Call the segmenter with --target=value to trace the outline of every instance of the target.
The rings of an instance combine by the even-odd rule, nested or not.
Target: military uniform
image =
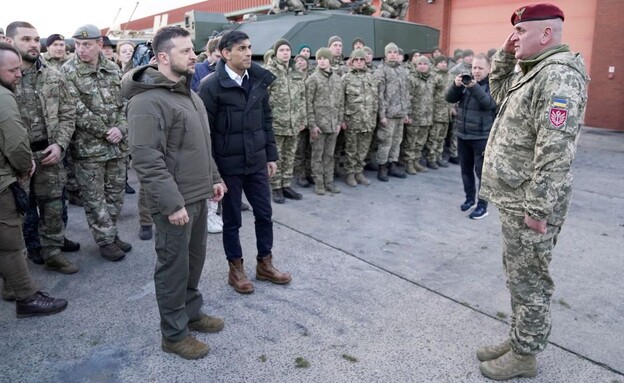
[[[305,7],[302,0],[286,0],[286,11],[299,12],[305,12]],[[272,0],[271,11],[276,14],[284,11],[284,9],[280,8],[280,4],[283,0]]]
[[[61,199],[66,180],[66,173],[62,160],[56,164],[44,166],[41,161],[44,157],[42,151],[52,144],[58,144],[62,150],[61,159],[68,148],[74,131],[76,114],[75,103],[67,89],[65,78],[61,73],[37,60],[30,69],[23,71],[23,75],[16,89],[16,96],[20,108],[20,112],[24,125],[28,127],[30,145],[36,164],[36,171],[31,179],[30,189],[31,199],[35,201],[39,209],[38,231],[42,248],[41,253],[44,260],[59,255],[64,242],[65,224],[63,217],[63,204]],[[34,242],[31,237],[28,242]],[[27,230],[29,225],[24,225]]]
[[[365,163],[365,161],[370,145],[378,111],[377,84],[375,77],[365,67],[361,71],[353,67],[343,78],[344,118],[347,127],[344,132],[345,136],[346,170],[348,175],[362,174]]]
[[[277,172],[271,179],[270,183],[273,190],[289,187],[293,176],[294,161],[299,131],[306,125],[305,83],[303,74],[289,67],[287,63],[283,63],[275,59],[264,67],[275,75],[276,79],[269,88],[269,100],[273,116],[273,128],[279,156],[277,163]]]
[[[341,8],[343,3],[339,0],[321,0],[320,3],[321,7],[327,8],[330,9],[339,9]]]
[[[450,82],[450,76],[447,69],[433,68],[433,126],[429,135],[427,159],[430,162],[440,161],[442,158],[444,140],[447,134],[448,127],[450,120],[450,104],[445,99],[446,89]]]
[[[95,240],[100,247],[113,243],[117,237],[116,221],[123,203],[128,151],[127,138],[127,124],[124,112],[120,88],[121,80],[121,72],[118,66],[100,54],[97,67],[84,63],[76,55],[61,68],[66,77],[69,89],[76,101],[76,128],[71,147],[72,155],[76,162],[76,177],[81,189],[81,194],[88,222]],[[107,133],[111,127],[117,127],[124,136],[119,143],[113,144],[107,140]]]
[[[501,108],[492,128],[485,153],[480,196],[497,206],[500,212],[504,245],[503,262],[511,297],[512,312],[510,334],[512,348],[517,354],[532,355],[543,350],[547,344],[551,326],[550,305],[554,287],[549,268],[553,248],[565,219],[570,202],[572,177],[570,171],[587,99],[587,77],[582,57],[569,51],[568,45],[559,45],[539,53],[534,59],[519,61],[523,73],[514,74],[516,62],[513,54],[498,51],[494,56],[490,79],[492,96]],[[524,222],[525,215],[533,219],[547,222],[546,234],[540,234],[528,228]]]
[[[410,75],[411,115],[410,113],[411,124],[406,125],[404,139],[402,145],[402,161],[407,164],[414,164],[420,161],[422,151],[429,139],[433,121],[433,78],[429,72],[420,72],[413,68]]]
[[[401,20],[405,20],[406,18],[409,4],[409,0],[382,0],[381,8],[381,12],[380,16],[387,18],[397,18]]]

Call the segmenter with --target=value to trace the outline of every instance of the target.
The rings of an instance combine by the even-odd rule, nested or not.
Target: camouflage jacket
[[[415,70],[413,70],[410,75],[411,112],[410,117],[412,120],[412,125],[421,126],[430,126],[433,122],[433,108],[434,100],[433,95],[434,83],[434,78],[430,72],[423,73]]]
[[[446,90],[450,82],[450,76],[447,70],[433,69],[432,76],[433,74],[433,122],[442,123],[450,123],[450,111],[451,105],[445,99]]]
[[[333,72],[326,72],[317,67],[314,72],[306,79],[306,105],[308,125],[309,130],[318,126],[323,133],[337,133],[341,119],[344,114],[344,99],[342,95],[342,78]]]
[[[572,179],[570,169],[576,150],[576,145],[587,99],[587,77],[582,57],[569,51],[568,45],[561,45],[539,53],[535,59],[519,61],[523,73],[514,74],[515,57],[500,50],[494,55],[490,80],[491,94],[500,106],[500,110],[491,130],[485,154],[480,195],[497,206],[519,216],[526,214],[537,220],[547,220],[550,224],[559,225],[563,223],[569,204]]]
[[[46,65],[38,60],[35,64],[36,76],[34,93],[38,102],[29,102],[30,97],[25,97],[28,92],[33,91],[24,88],[23,81],[18,83],[15,93],[21,113],[32,116],[28,119],[32,121],[42,119],[45,126],[47,138],[49,145],[56,143],[66,152],[75,130],[76,112],[75,102],[72,98],[68,89],[65,78],[59,71]],[[42,117],[39,111],[43,112]]]
[[[69,61],[70,58],[67,54],[64,59],[51,58],[49,52],[47,52],[40,56],[41,57],[44,64],[49,67],[52,67],[58,70],[68,61]]]
[[[346,65],[343,57],[341,56],[337,56],[339,57],[333,57],[330,61],[331,67],[333,72],[338,75],[342,76],[348,72],[349,70],[348,66]]]
[[[32,154],[29,145],[27,130],[23,125],[15,96],[10,90],[0,85],[0,118],[0,192],[4,192],[10,184],[16,181],[16,175],[23,175],[28,173],[32,165]]]
[[[97,69],[85,63],[76,56],[62,66],[61,72],[66,76],[69,90],[76,102],[76,128],[72,143],[72,155],[78,159],[88,158],[97,161],[104,161],[115,158],[122,158],[128,155],[127,132],[127,125],[121,93],[121,70],[117,65],[100,54]],[[110,143],[106,138],[108,130],[113,127],[118,127],[123,135],[122,140],[117,144]]]
[[[411,104],[411,98],[409,90],[408,72],[397,63],[389,62],[379,66],[375,73],[375,77],[378,82],[379,118],[402,118],[406,117],[410,114]]]
[[[272,60],[265,68],[275,75],[276,79],[269,88],[269,101],[273,115],[273,129],[275,135],[294,136],[298,134],[301,126],[305,126],[307,121],[306,111],[305,88],[304,74],[289,67],[288,64],[281,64],[276,60]]]
[[[342,79],[343,85],[342,85],[344,101],[344,116],[343,121],[347,122],[347,129],[356,132],[372,132],[375,126],[378,109],[377,83],[372,73],[366,68],[359,70],[352,68]]]

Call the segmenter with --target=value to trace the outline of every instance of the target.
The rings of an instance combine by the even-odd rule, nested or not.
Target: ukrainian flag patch
[[[552,100],[551,106],[549,112],[549,117],[551,126],[558,129],[564,126],[566,122],[568,115],[568,98],[555,96]]]
[[[556,97],[556,96],[552,98],[552,107],[563,109],[567,109],[568,99],[566,98],[560,97]]]

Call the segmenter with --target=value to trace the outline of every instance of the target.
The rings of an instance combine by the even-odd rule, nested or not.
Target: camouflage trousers
[[[37,247],[42,247],[41,254],[44,259],[60,254],[64,241],[67,218],[66,207],[62,198],[67,179],[66,171],[62,162],[49,166],[43,166],[40,161],[40,156],[36,152],[34,156],[37,168],[30,181],[29,197],[31,201],[31,207],[26,213],[22,228],[27,249],[32,250]]]
[[[346,167],[345,165],[346,174],[356,174],[362,172],[365,164],[365,160],[369,150],[372,137],[372,132],[356,132],[348,129],[344,131],[345,137]]]
[[[294,163],[297,144],[297,136],[274,135],[279,156],[279,160],[276,162],[277,168],[275,175],[271,178],[270,183],[273,190],[285,187],[289,187],[293,176]]]
[[[311,164],[311,151],[310,134],[308,129],[304,130],[299,132],[297,139],[297,146],[295,155],[294,166],[294,175],[298,177],[303,177],[312,175]]]
[[[449,157],[454,158],[458,157],[457,138],[455,133],[456,131],[455,125],[452,121],[448,126],[447,133],[445,140],[445,145],[446,145],[445,149],[449,156]]]
[[[397,18],[401,20],[405,20],[407,15],[408,7],[408,2],[406,1],[402,3],[390,5],[386,1],[382,1],[381,10],[380,16],[387,18]]]
[[[427,160],[430,162],[434,162],[441,159],[443,150],[444,142],[447,132],[448,127],[448,123],[442,122],[434,122],[429,135],[429,139],[426,146],[428,147]]]
[[[432,126],[406,125],[404,131],[404,136],[401,147],[401,160],[405,163],[417,162],[421,159],[422,152],[429,139]]]
[[[66,188],[68,193],[79,193],[80,189],[78,183],[76,179],[75,168],[75,160],[72,156],[70,150],[67,150],[63,162],[65,166],[67,173],[67,177]]]
[[[337,133],[319,133],[317,139],[311,139],[312,152],[311,159],[312,174],[316,181],[321,182],[333,182],[334,176],[334,153],[337,136]]]
[[[302,0],[287,0],[286,4],[287,6],[287,11],[292,11],[297,12],[305,10],[304,4],[303,4]],[[276,13],[280,13],[280,11],[282,11],[279,6],[281,1],[279,0],[272,0],[271,3],[271,9]]]
[[[376,154],[376,163],[380,165],[398,161],[400,152],[401,144],[403,138],[404,120],[403,118],[388,118],[386,126],[379,124],[377,131],[377,138],[378,146]]]
[[[530,229],[525,225],[523,216],[501,209],[500,214],[502,225],[503,247],[503,264],[507,279],[507,284],[511,297],[511,305],[512,313],[511,318],[510,337],[513,349],[520,354],[535,354],[542,351],[546,347],[551,328],[551,316],[550,311],[551,299],[554,289],[554,283],[549,272],[549,265],[552,258],[552,252],[562,226],[548,225],[546,234],[539,234]]]
[[[92,161],[80,160],[76,161],[76,176],[80,189],[87,220],[96,243],[100,246],[112,243],[117,235],[116,221],[121,209],[123,202],[127,167],[126,166],[127,158],[117,158],[106,161]]]

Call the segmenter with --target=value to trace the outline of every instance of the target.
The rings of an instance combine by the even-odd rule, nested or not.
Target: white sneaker
[[[208,207],[207,230],[208,233],[221,233],[223,230],[223,222],[220,216],[216,214],[218,205],[218,202],[208,201]]]

